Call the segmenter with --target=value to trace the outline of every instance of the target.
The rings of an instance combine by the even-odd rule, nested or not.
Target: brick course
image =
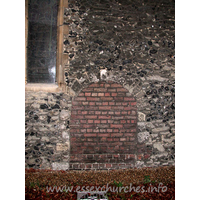
[[[99,168],[116,168],[121,165],[112,165],[113,163],[118,164],[122,164],[133,163],[134,159],[132,159],[134,152],[132,146],[136,146],[135,139],[137,118],[136,113],[136,102],[134,98],[130,96],[127,90],[119,84],[110,82],[109,83],[103,82],[90,84],[89,87],[82,90],[76,98],[75,96],[73,103],[70,127],[73,127],[70,132],[71,136],[71,150],[70,163],[82,163],[85,169],[92,167]],[[87,166],[86,163],[106,163],[102,166],[99,164]],[[81,168],[81,164],[75,164],[70,166],[73,168]],[[77,133],[81,133],[80,137],[85,139],[81,140],[77,138]],[[114,89],[120,92],[118,93],[114,93],[107,90],[113,90]],[[126,160],[124,156],[124,152],[127,153]],[[79,101],[81,106],[77,106]],[[89,105],[85,104],[88,100]],[[130,119],[134,119],[130,123]],[[78,126],[73,126],[78,124]]]

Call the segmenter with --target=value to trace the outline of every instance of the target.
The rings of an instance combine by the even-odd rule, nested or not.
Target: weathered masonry
[[[48,63],[43,62],[46,58],[37,53],[37,46],[28,45],[28,35],[31,30],[28,27],[28,7],[31,3],[26,0],[26,47],[31,58],[31,64],[34,68],[27,68],[28,74],[26,75],[25,118],[25,168],[56,169],[114,169],[138,167],[149,167],[169,165],[175,165],[175,55],[174,0],[151,1],[111,0],[58,0],[56,6],[52,3],[57,10],[57,20],[52,13],[44,17],[54,17],[57,29],[56,52],[51,52],[54,58],[54,71],[50,70]],[[47,73],[54,73],[54,79],[34,82],[34,72],[42,75],[42,71],[34,71],[34,69],[39,70],[41,64],[47,78]],[[47,30],[45,34],[41,32],[32,36],[31,44],[43,43],[39,36],[50,38]],[[35,20],[38,16],[33,14],[31,20]],[[27,65],[29,65],[29,57],[27,56]],[[35,52],[38,57],[34,60]],[[44,1],[35,1],[37,4]],[[32,8],[36,9],[37,5]]]
[[[136,124],[137,119],[136,112],[136,103],[134,98],[130,96],[129,92],[120,85],[113,82],[99,82],[92,84],[88,87],[82,90],[72,103],[71,121],[70,124],[71,149],[70,156],[71,168],[80,168],[78,169],[87,168],[108,168],[124,166],[134,166],[136,147]]]

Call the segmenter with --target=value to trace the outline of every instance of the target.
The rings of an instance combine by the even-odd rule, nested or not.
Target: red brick
[[[129,92],[124,88],[117,88],[117,92]]]
[[[135,141],[135,137],[129,137],[129,141]]]
[[[128,115],[124,117],[127,119],[136,119],[136,115]]]
[[[91,96],[91,93],[85,93],[85,96]]]
[[[111,110],[111,106],[99,106],[99,110]]]
[[[94,115],[95,113],[95,111],[88,111],[88,114]]]
[[[130,97],[124,97],[124,101],[135,101],[135,99]]]
[[[107,92],[107,89],[105,88],[94,88],[94,91],[97,92]]]
[[[80,123],[86,123],[86,120],[80,120]]]
[[[82,114],[82,110],[78,110],[77,113],[78,115]]]
[[[107,120],[101,120],[101,123],[107,123]]]
[[[101,100],[106,101],[112,101],[113,99],[113,97],[101,97]]]
[[[106,129],[99,129],[101,133],[106,133]]]
[[[93,120],[88,120],[88,123],[93,123]]]
[[[115,111],[115,115],[120,115],[122,113],[119,111]]]
[[[106,137],[102,137],[101,139],[100,137],[100,141],[106,141]]]
[[[95,102],[89,102],[89,105],[94,106],[95,104]]]
[[[111,119],[111,116],[100,115],[99,114],[98,119]]]
[[[91,96],[97,96],[97,93],[91,93]]]
[[[106,111],[102,111],[102,115],[107,115],[108,112]]]
[[[123,106],[112,106],[112,110],[124,110],[125,107]]]
[[[99,98],[97,97],[87,97],[87,101],[99,101]]]
[[[127,139],[125,138],[120,138],[120,141],[127,141]]]
[[[80,131],[81,133],[85,132],[86,134],[86,129],[81,129]]]
[[[114,88],[108,88],[107,91],[110,92],[116,92],[116,89]]]
[[[126,93],[117,93],[117,96],[122,96],[122,97],[126,96]]]
[[[124,107],[124,110],[132,110],[132,107]]]
[[[117,96],[117,93],[111,93],[111,96]]]
[[[78,129],[72,128],[71,130],[70,128],[70,133],[79,133],[81,131]]]
[[[93,132],[93,129],[89,128],[87,128],[87,133],[89,133]]]
[[[96,110],[96,106],[90,106],[92,105],[88,106],[85,106],[84,109],[90,111],[95,111]]]
[[[86,133],[85,132],[84,137],[96,137],[98,135],[95,133]]]
[[[82,128],[91,128],[95,126],[92,124],[88,125],[90,124],[84,124],[83,123]]]
[[[124,119],[124,116],[112,116],[113,121],[114,120],[117,120]]]
[[[79,124],[79,120],[71,120],[70,122],[71,124],[75,124],[75,126],[78,122]]]
[[[71,119],[84,119],[84,116],[80,115],[71,115]]]
[[[109,133],[113,131],[113,129],[107,129],[108,134]]]
[[[126,122],[126,120],[120,120],[120,123],[125,124]]]
[[[100,123],[100,120],[94,120],[94,123]]]
[[[122,137],[123,135],[123,133],[111,133],[111,137]]]
[[[70,113],[73,115],[76,115],[77,113],[78,112],[74,110]]]
[[[72,104],[74,106],[76,106],[81,105],[81,102],[77,101],[73,101]]]
[[[107,138],[108,143],[109,142],[112,142],[113,140],[113,138]]]
[[[135,106],[136,104],[136,102],[131,102],[130,104],[131,106]]]
[[[76,97],[75,100],[78,101],[86,101],[86,98],[84,97]]]
[[[124,97],[120,97],[118,96],[113,98],[115,99],[113,100],[118,101],[123,101]]]
[[[110,93],[106,92],[105,95],[106,96],[111,96]]]
[[[82,92],[92,92],[93,90],[94,89],[89,87],[84,89],[83,88]]]
[[[109,102],[109,105],[115,105],[115,102]]]
[[[93,132],[96,133],[100,132],[99,129],[93,129]]]
[[[111,87],[110,86],[110,84],[106,83],[105,84],[105,88]]]
[[[104,93],[98,93],[98,96],[104,96],[106,94]]]
[[[106,102],[102,102],[102,105],[108,105],[110,103]]]
[[[108,120],[108,123],[113,123],[115,121],[113,120]]]
[[[96,116],[97,115],[101,114],[101,111],[95,111]]]
[[[95,115],[86,115],[85,118],[88,119],[97,119],[97,116]]]
[[[110,163],[106,164],[105,168],[106,167],[107,168],[111,168],[112,166],[112,164],[108,164]]]
[[[73,108],[71,109],[76,110],[84,110],[84,107],[82,106],[73,106]]]
[[[88,113],[88,111],[81,111],[81,115],[82,114],[84,115]]]
[[[108,133],[98,133],[98,136],[101,137],[110,137],[110,134]]]

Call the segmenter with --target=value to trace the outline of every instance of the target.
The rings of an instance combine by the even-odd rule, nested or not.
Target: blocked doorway
[[[111,82],[105,82],[91,83],[88,87],[83,89],[74,99],[72,103],[72,107],[70,125],[70,169],[114,169],[134,167],[135,162],[136,150],[137,111],[135,98],[124,88],[120,84],[109,81]]]

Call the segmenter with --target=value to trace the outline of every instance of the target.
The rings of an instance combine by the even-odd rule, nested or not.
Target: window
[[[68,6],[68,0],[26,0],[25,24],[26,36],[26,57],[25,55],[26,63],[26,73],[25,78],[26,90],[31,90],[38,91],[36,90],[54,91],[63,90],[64,86],[64,72],[62,60],[63,42],[63,30],[67,31],[63,27],[63,18],[64,8]]]
[[[56,60],[57,38],[57,22],[58,0],[29,0],[28,7],[28,37],[27,60],[27,83],[56,83]]]

